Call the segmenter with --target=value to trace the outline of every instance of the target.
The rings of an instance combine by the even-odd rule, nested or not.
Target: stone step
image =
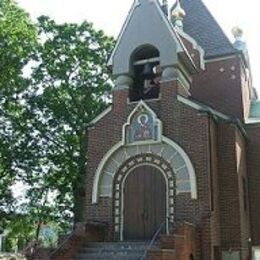
[[[93,259],[98,257],[105,258],[125,259],[126,258],[139,259],[143,256],[145,251],[140,251],[142,252],[125,252],[107,253],[100,253],[98,252],[94,253],[89,253],[83,254],[81,253],[76,256],[76,259],[85,259],[85,258],[89,259]]]
[[[74,259],[77,260],[141,260],[142,258],[143,257],[139,255],[123,256],[106,256],[108,255],[103,256],[99,256],[95,255],[97,256],[78,256]]]
[[[93,248],[110,248],[125,247],[129,247],[133,248],[138,247],[145,247],[149,245],[149,242],[87,242],[83,244],[84,247]]]
[[[127,252],[105,253],[95,253],[79,254],[76,256],[76,260],[91,259],[115,259],[119,260],[130,259],[141,259],[144,254],[144,251],[140,252],[134,252],[128,253],[130,252],[125,253]]]
[[[98,253],[96,252],[103,253],[129,253],[134,252],[139,253],[144,251],[148,248],[147,247],[137,248],[97,248],[90,248],[84,247],[79,250],[79,254],[94,253]]]
[[[149,245],[149,242],[141,242],[137,241],[139,242],[112,242],[86,243],[82,246],[77,255],[75,259],[76,260],[100,259],[101,260],[128,260],[126,259],[133,260],[140,260],[144,254]]]

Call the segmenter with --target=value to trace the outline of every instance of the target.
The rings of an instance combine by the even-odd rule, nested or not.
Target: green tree
[[[0,211],[6,211],[13,200],[10,188],[15,182],[23,183],[26,187],[27,192],[21,203],[16,204],[16,211],[11,215],[23,214],[23,220],[19,221],[12,218],[8,223],[8,228],[11,234],[26,232],[30,234],[25,240],[33,234],[33,238],[38,238],[43,224],[50,223],[58,223],[62,229],[67,229],[74,214],[74,222],[82,221],[83,217],[83,204],[84,199],[88,136],[86,130],[89,123],[94,118],[107,106],[108,97],[103,94],[111,91],[111,76],[106,64],[114,44],[114,40],[104,35],[102,31],[96,31],[88,21],[81,24],[57,24],[48,17],[41,17],[36,26],[31,23],[27,14],[18,7],[13,0],[1,0],[0,5],[0,150]],[[6,228],[6,224],[4,220],[1,227]],[[14,231],[9,227],[15,227]]]
[[[14,252],[16,248],[21,249],[25,247],[34,237],[34,228],[30,221],[32,220],[26,215],[18,214],[7,214],[5,218],[0,221],[5,228],[5,232],[7,233],[4,240],[4,251],[10,252]]]
[[[86,131],[89,123],[107,106],[107,97],[103,94],[111,91],[111,75],[106,64],[114,43],[113,39],[108,37],[101,31],[96,31],[90,23],[84,22],[80,25],[74,24],[65,24],[59,25],[47,17],[40,17],[38,25],[41,42],[34,57],[35,64],[32,74],[32,86],[25,92],[23,97],[26,101],[26,111],[23,116],[27,121],[28,132],[31,134],[28,146],[32,145],[31,150],[37,159],[36,168],[37,174],[33,173],[34,178],[28,177],[30,186],[48,190],[53,196],[57,209],[68,214],[68,210],[74,213],[74,222],[82,221],[83,217],[83,206],[85,191],[85,184],[88,136]]]
[[[34,51],[37,41],[37,34],[35,26],[31,22],[28,15],[21,9],[17,5],[13,0],[1,0],[0,3],[0,85],[0,211],[8,209],[13,202],[12,194],[10,188],[13,183],[17,180],[17,157],[16,151],[19,141],[19,136],[24,129],[21,128],[20,116],[22,112],[22,107],[20,101],[20,95],[29,86],[29,81],[24,76],[23,70],[30,60],[30,56]]]
[[[24,84],[19,83],[24,80],[23,73],[24,66],[26,65],[30,59],[30,55],[35,47],[37,36],[35,27],[30,20],[28,15],[21,9],[17,5],[15,1],[11,0],[1,0],[0,3],[0,69],[1,75],[0,79],[1,95],[10,96],[8,95],[18,94]]]

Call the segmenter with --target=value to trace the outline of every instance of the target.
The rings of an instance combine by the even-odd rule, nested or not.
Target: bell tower
[[[125,102],[134,102],[142,100],[155,99],[161,98],[161,88],[164,82],[176,81],[178,91],[181,95],[188,96],[191,82],[191,76],[199,71],[203,68],[203,51],[196,43],[193,39],[183,32],[181,25],[185,12],[181,9],[180,5],[173,9],[169,16],[165,0],[161,6],[158,0],[135,0],[125,23],[118,38],[116,46],[108,63],[112,68],[113,74],[116,80],[115,83],[114,94],[116,97],[118,91],[128,91]],[[118,102],[115,96],[114,103]],[[119,94],[121,98],[123,94]],[[174,93],[174,86],[172,90]]]
[[[111,231],[109,235],[116,240],[150,240],[161,225],[163,234],[170,234],[175,227],[177,194],[186,194],[189,200],[196,200],[198,195],[196,177],[192,161],[184,150],[173,138],[173,132],[174,119],[173,113],[177,108],[176,104],[178,97],[188,98],[193,75],[204,69],[203,51],[195,41],[183,31],[182,22],[186,14],[179,4],[169,13],[167,1],[161,3],[157,0],[135,0],[120,33],[114,50],[108,64],[112,69],[115,81],[112,106],[93,122],[93,129],[89,129],[90,147],[89,171],[93,173],[93,184],[86,189],[92,189],[91,204],[88,211],[92,212],[94,205],[101,210],[106,202],[110,204],[107,218],[109,219]],[[92,217],[99,218],[99,212]],[[91,218],[90,214],[86,217]],[[106,140],[102,141],[105,136]]]
[[[89,156],[87,169],[86,204],[86,221],[105,221],[109,227],[106,233],[106,239],[114,241],[134,241],[138,240],[149,241],[158,230],[169,239],[178,228],[178,222],[190,219],[199,209],[198,201],[199,197],[196,170],[194,166],[195,153],[199,151],[199,137],[195,140],[190,130],[194,124],[199,123],[199,135],[205,135],[205,129],[197,110],[190,107],[190,87],[192,83],[193,76],[204,70],[204,52],[194,39],[183,31],[183,21],[185,17],[185,13],[179,2],[173,9],[169,11],[167,1],[151,0],[134,0],[133,4],[120,33],[115,47],[108,63],[112,70],[114,79],[113,100],[112,105],[92,122],[89,132],[89,141],[88,146]],[[191,204],[193,208],[188,209],[184,208],[177,210],[178,206],[184,203]],[[199,195],[204,197],[202,203],[207,204],[207,196]],[[194,242],[195,236],[190,234],[191,239],[190,244]],[[193,227],[187,227],[188,232],[192,233]],[[207,167],[203,160],[201,167]],[[194,253],[191,247],[187,252]],[[207,177],[202,181],[208,183]],[[190,154],[186,153],[192,147]],[[204,169],[197,169],[202,173]]]

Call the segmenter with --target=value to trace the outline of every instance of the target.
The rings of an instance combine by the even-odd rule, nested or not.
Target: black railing
[[[62,241],[60,245],[58,245],[58,247],[50,254],[50,258],[52,259],[58,251],[62,249],[64,246],[65,245],[66,245],[71,238],[76,234],[76,230],[74,230],[69,234],[71,235],[69,235]]]
[[[144,253],[141,259],[141,260],[145,260],[148,252],[152,247],[157,239],[159,235],[163,229],[166,224],[166,221],[165,221],[163,222],[162,222],[157,230],[154,234]]]

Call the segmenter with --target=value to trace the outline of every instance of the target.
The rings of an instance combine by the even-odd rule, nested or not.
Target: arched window
[[[148,99],[158,98],[159,94],[159,82],[161,77],[160,60],[159,58],[160,56],[159,50],[150,45],[147,45],[137,49],[132,56],[132,60],[134,76],[134,84],[130,92],[130,101],[136,101]]]

